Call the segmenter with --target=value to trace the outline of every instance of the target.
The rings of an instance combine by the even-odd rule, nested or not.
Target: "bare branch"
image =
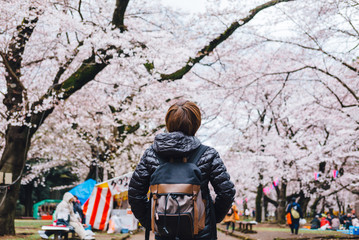
[[[272,99],[272,100],[268,102],[268,105],[272,105],[271,104],[276,98],[283,90],[284,89],[289,78],[290,73],[288,72],[286,77],[282,85],[282,87]]]
[[[335,97],[341,106],[342,108],[357,107],[358,107],[358,104],[345,105],[341,100],[337,94],[325,83],[323,81],[319,81],[335,96]]]
[[[279,3],[292,1],[294,0],[272,0],[258,6],[250,11],[248,15],[238,21],[233,22],[224,32],[214,39],[207,45],[197,52],[196,58],[189,58],[186,63],[184,67],[170,74],[161,74],[161,79],[157,80],[160,82],[167,80],[175,80],[180,79],[193,68],[193,66],[205,57],[212,53],[215,48],[227,39],[240,27],[244,25],[254,18],[255,15],[262,11]]]
[[[78,9],[77,10],[79,14],[82,21],[84,20],[83,16],[81,12],[81,10],[82,0],[79,0]]]
[[[339,13],[349,24],[357,35],[355,36],[358,37],[359,36],[359,32],[354,25],[349,17],[342,15],[344,14]]]
[[[349,87],[345,82],[338,77],[332,74],[327,71],[314,66],[315,67],[311,66],[306,66],[309,68],[316,70],[325,74],[333,78],[338,82],[346,89],[347,89],[350,94],[355,98],[357,102],[359,102],[359,98],[358,97],[354,91],[354,90]]]
[[[22,65],[25,67],[26,66],[30,66],[34,64],[41,63],[42,61],[54,59],[56,57],[52,56],[48,56],[50,57],[45,57],[40,59],[28,62]]]
[[[349,64],[329,53],[325,51],[320,47],[316,48],[307,46],[297,43],[289,42],[287,41],[270,39],[265,37],[262,37],[266,40],[271,42],[275,42],[287,44],[296,46],[301,48],[320,52],[336,61],[341,63],[342,65],[355,72],[358,74],[359,74],[359,69]],[[315,40],[316,44],[318,43]]]

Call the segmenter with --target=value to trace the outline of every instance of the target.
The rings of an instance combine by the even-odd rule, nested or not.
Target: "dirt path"
[[[224,225],[218,224],[218,240],[232,240],[236,239],[257,240],[284,240],[295,239],[299,240],[318,239],[316,240],[323,239],[359,239],[359,236],[348,235],[337,232],[331,231],[322,231],[306,230],[300,229],[298,235],[293,235],[290,233],[290,229],[284,226],[280,226],[271,224],[259,224],[254,227],[254,230],[258,232],[254,234],[245,234],[238,231],[234,231],[234,233],[229,235],[224,234]],[[128,239],[135,240],[145,240],[145,231],[141,231],[135,235],[131,235]],[[150,240],[155,239],[151,233]]]
[[[238,240],[238,238],[233,236],[227,235],[223,234],[225,233],[219,232],[218,233],[218,239],[221,240]],[[145,238],[145,232],[143,231],[139,233],[131,236],[129,239],[134,240],[144,240]],[[153,240],[154,238],[153,234],[150,235],[150,240]]]
[[[218,240],[231,240],[235,239],[258,240],[271,240],[298,239],[302,240],[315,239],[359,239],[359,236],[347,235],[339,232],[331,231],[305,230],[299,229],[299,235],[291,235],[289,228],[284,225],[268,224],[259,224],[254,226],[253,229],[258,233],[252,234],[245,234],[238,231],[235,231],[233,235],[225,235],[222,231],[226,226],[219,224],[216,226],[219,228],[218,235]],[[41,238],[38,233],[42,226],[50,223],[43,221],[16,221],[16,236],[0,236],[0,240],[40,240]],[[122,240],[126,239],[137,240],[144,240],[145,231],[141,230],[136,234],[108,234],[104,231],[96,231],[95,240]],[[153,240],[153,236],[149,239]]]
[[[299,239],[303,240],[312,239],[359,239],[359,236],[349,235],[334,231],[326,231],[306,230],[300,229],[298,235],[292,235],[289,228],[284,226],[280,226],[272,224],[259,224],[254,226],[254,230],[258,233],[252,234],[246,234],[236,231],[232,235],[240,239],[255,240],[274,240],[295,239]],[[218,230],[223,230],[224,226],[220,224],[216,226],[220,229]],[[220,240],[222,238],[217,238]]]

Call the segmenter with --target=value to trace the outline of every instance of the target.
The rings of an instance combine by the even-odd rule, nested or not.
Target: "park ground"
[[[237,239],[258,240],[270,240],[293,239],[302,239],[300,240],[309,239],[359,239],[359,236],[346,235],[339,232],[327,231],[304,230],[300,230],[298,235],[291,235],[288,227],[274,224],[259,224],[254,227],[254,230],[258,232],[254,234],[244,234],[237,231],[229,235],[224,234],[225,225],[218,224],[218,240],[233,240]],[[16,236],[1,236],[0,240],[40,240],[38,233],[42,226],[51,224],[51,221],[37,220],[15,220]],[[122,240],[126,239],[131,240],[144,240],[144,231],[140,231],[133,234],[108,234],[105,232],[96,232],[96,240]],[[153,237],[149,238],[153,240]]]

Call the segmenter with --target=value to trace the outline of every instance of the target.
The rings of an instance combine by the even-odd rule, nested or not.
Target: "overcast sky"
[[[182,8],[182,9],[194,12],[199,11],[201,12],[205,10],[205,4],[206,0],[162,0],[163,3],[167,5],[169,5],[175,8]]]

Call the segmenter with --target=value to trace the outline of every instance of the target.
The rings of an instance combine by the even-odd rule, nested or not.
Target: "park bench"
[[[54,235],[54,240],[58,240],[62,238],[63,235],[64,237],[65,238],[63,239],[68,240],[68,234],[71,233],[72,233],[72,238],[74,238],[75,232],[75,231],[70,228],[70,227],[58,225],[59,226],[53,225],[44,225],[46,226],[42,226],[42,230],[49,231],[51,231]]]
[[[254,225],[258,224],[254,221],[247,222],[245,221],[236,221],[236,224],[237,222],[239,226],[238,231],[245,233],[255,233],[257,232],[253,230],[253,225]]]

